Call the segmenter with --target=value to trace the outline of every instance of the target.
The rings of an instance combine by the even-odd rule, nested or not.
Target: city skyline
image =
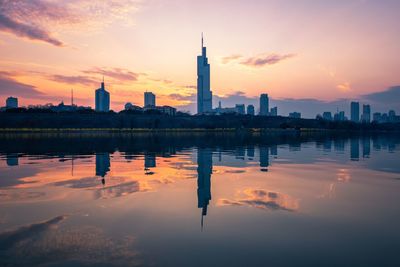
[[[372,112],[387,112],[390,108],[399,113],[400,86],[398,82],[400,63],[394,55],[398,54],[398,34],[393,34],[396,16],[395,11],[400,5],[397,1],[337,1],[333,4],[323,0],[317,4],[303,0],[296,3],[267,1],[263,2],[254,1],[254,6],[247,5],[240,1],[234,2],[231,7],[232,15],[223,9],[224,3],[205,2],[203,6],[190,2],[174,1],[168,4],[156,1],[149,3],[133,1],[120,1],[115,5],[75,0],[61,5],[52,1],[37,0],[30,2],[16,1],[12,6],[10,1],[1,2],[0,27],[1,45],[0,60],[0,100],[3,104],[8,96],[16,96],[19,100],[19,105],[57,103],[69,99],[70,89],[74,89],[76,103],[84,106],[93,105],[93,90],[103,75],[107,78],[108,89],[112,96],[110,108],[117,111],[122,110],[125,103],[142,97],[144,90],[150,90],[155,93],[160,104],[172,106],[196,114],[196,68],[192,58],[198,54],[198,37],[200,32],[206,32],[209,46],[212,52],[208,55],[212,70],[213,107],[217,106],[220,100],[224,106],[233,106],[237,103],[256,106],[260,94],[266,92],[270,97],[270,106],[278,106],[280,114],[286,115],[293,111],[299,111],[306,117],[312,117],[327,110],[334,111],[339,108],[349,114],[350,102],[354,100],[372,105]],[[175,26],[187,15],[172,16],[177,12],[167,13],[178,6],[197,19],[200,15],[199,10],[210,13],[209,20],[201,22],[194,21],[190,30],[176,26],[174,32],[162,25]],[[277,18],[274,12],[281,15],[286,24],[263,34],[265,25],[273,25],[270,20]],[[27,19],[32,19],[32,28],[41,30],[37,36],[18,30],[17,25],[28,26]],[[216,9],[222,13],[233,28],[217,20]],[[312,18],[321,23],[316,29],[308,18],[313,13],[321,14]],[[234,14],[239,14],[244,21],[242,28],[237,23]],[[345,21],[338,22],[337,18],[347,14]],[[88,13],[90,10],[99,12],[100,16]],[[326,37],[326,32],[330,32],[335,38]],[[345,22],[349,25],[345,30],[342,26]],[[303,35],[299,35],[298,22]],[[149,29],[153,29],[153,35],[149,35]],[[227,34],[218,34],[225,29]],[[338,53],[327,53],[331,49]]]

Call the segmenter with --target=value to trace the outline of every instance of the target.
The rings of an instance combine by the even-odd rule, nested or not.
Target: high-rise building
[[[236,113],[243,115],[245,114],[245,105],[243,104],[237,104],[235,105]]]
[[[101,87],[96,90],[95,93],[95,111],[100,112],[108,112],[110,109],[110,93],[105,90],[104,81],[104,79],[102,83],[101,82]]]
[[[154,94],[151,92],[145,92],[144,95],[144,107],[152,106],[155,107],[156,105],[156,98],[155,94]]]
[[[260,110],[259,115],[264,116],[270,115],[269,114],[269,101],[268,94],[261,94],[260,99]]]
[[[200,56],[197,56],[197,114],[201,114],[209,112],[212,112],[212,92],[210,88],[210,67],[206,53],[206,48],[203,44],[203,35],[202,37],[201,43],[202,53]]]
[[[255,109],[253,105],[248,105],[247,108],[247,114],[250,115],[255,115]]]
[[[6,108],[18,108],[18,99],[15,97],[8,97],[6,100]]]
[[[270,112],[270,116],[278,116],[278,108],[276,107],[272,107],[274,108],[271,108]]]
[[[359,108],[359,102],[351,102],[351,121],[355,122],[359,122],[360,121]]]
[[[325,120],[331,121],[332,119],[332,113],[330,112],[323,112],[322,118]]]
[[[371,120],[371,110],[370,105],[365,105],[364,103],[363,108],[363,112],[361,117],[361,121],[364,122],[369,123]]]
[[[292,118],[296,118],[297,119],[301,118],[301,113],[297,112],[291,112],[290,114],[289,112],[289,117]]]

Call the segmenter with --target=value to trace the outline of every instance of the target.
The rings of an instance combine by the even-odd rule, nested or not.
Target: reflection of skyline
[[[262,146],[259,149],[259,155],[261,171],[268,171],[269,163],[269,152],[268,147]]]
[[[104,153],[96,153],[96,176],[100,176],[104,178],[106,175],[110,170],[110,153],[106,152]]]
[[[359,139],[357,138],[352,138],[350,142],[350,156],[351,160],[356,161],[360,160],[359,159]]]
[[[14,153],[9,153],[7,154],[6,155],[6,160],[7,166],[18,166],[19,163],[18,158],[18,154]]]
[[[197,161],[198,165],[197,169],[198,177],[197,183],[198,187],[197,189],[198,203],[198,208],[202,208],[201,215],[201,226],[203,229],[203,217],[207,215],[207,210],[209,203],[211,199],[211,186],[212,164],[212,150],[208,149],[198,148],[197,153]]]

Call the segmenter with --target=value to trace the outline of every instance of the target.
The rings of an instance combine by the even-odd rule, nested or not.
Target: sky
[[[70,102],[71,89],[74,89],[74,102],[79,105],[94,106],[94,90],[98,88],[104,76],[106,88],[111,94],[111,108],[117,111],[122,109],[126,102],[143,106],[143,92],[152,90],[157,96],[157,104],[174,106],[181,110],[195,113],[196,87],[196,57],[201,51],[201,33],[203,32],[211,69],[211,85],[214,96],[214,107],[221,101],[223,106],[233,106],[237,103],[254,104],[258,110],[258,98],[261,93],[268,93],[272,106],[278,106],[278,115],[286,115],[292,111],[301,111],[304,117],[312,117],[325,111],[345,110],[348,114],[350,101],[355,100],[372,105],[372,112],[393,109],[400,113],[400,21],[398,17],[400,1],[394,0],[295,0],[245,0],[194,1],[186,0],[114,0],[110,1],[92,0],[0,0],[0,107],[8,96],[17,96],[21,105]]]

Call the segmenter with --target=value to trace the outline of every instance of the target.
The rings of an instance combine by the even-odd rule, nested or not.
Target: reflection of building
[[[268,147],[263,146],[259,148],[259,153],[260,163],[261,171],[268,171],[269,161],[269,152]]]
[[[110,157],[109,153],[96,153],[96,176],[98,176],[105,177],[108,171],[110,171]]]
[[[276,156],[278,155],[278,149],[277,145],[272,145],[270,148],[271,155]]]
[[[253,159],[255,154],[255,150],[253,146],[249,146],[247,149],[247,156],[249,159]]]
[[[145,152],[144,159],[144,164],[145,168],[152,168],[156,167],[156,155],[155,153],[151,153],[147,152],[146,154]]]
[[[18,166],[18,154],[14,153],[10,153],[12,154],[6,154],[6,160],[7,166]]]
[[[198,148],[197,155],[197,160],[198,166],[197,170],[198,174],[198,187],[197,191],[198,201],[198,208],[202,208],[202,214],[201,225],[203,228],[203,216],[207,216],[207,208],[211,199],[211,186],[212,164],[212,152],[210,149],[206,149]]]
[[[205,113],[212,112],[212,92],[210,89],[210,67],[207,56],[206,52],[206,48],[203,44],[203,35],[201,44],[202,48],[202,55],[197,56],[197,113],[200,114]]]
[[[358,161],[359,159],[359,139],[357,138],[352,138],[350,142],[350,146],[351,160]]]
[[[370,138],[368,137],[366,137],[362,139],[363,153],[363,158],[369,158],[370,154]]]

